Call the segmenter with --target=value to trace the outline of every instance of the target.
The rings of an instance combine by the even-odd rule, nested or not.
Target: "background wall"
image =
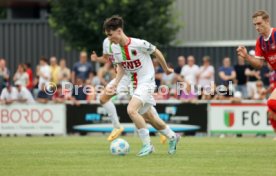
[[[250,45],[254,44],[257,33],[254,29],[251,19],[252,14],[257,10],[264,10],[268,11],[271,17],[271,22],[272,26],[276,26],[276,13],[275,9],[276,5],[276,0],[176,0],[173,9],[179,17],[184,26],[179,32],[177,38],[180,42],[179,46],[222,46],[220,45],[229,46],[233,46],[240,42]]]

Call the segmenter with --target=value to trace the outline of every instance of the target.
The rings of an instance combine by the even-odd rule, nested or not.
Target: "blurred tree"
[[[149,1],[127,0],[51,0],[51,14],[49,18],[49,25],[55,30],[57,34],[65,40],[70,48],[75,48],[82,51],[84,49],[90,51],[93,49],[100,51],[102,43],[105,37],[102,27],[105,19],[115,14],[123,17],[125,21],[125,31],[127,35],[138,38],[142,38],[156,45],[169,45],[170,42],[175,39],[175,35],[179,28],[179,25],[176,20],[171,9],[174,0],[153,0]]]
[[[6,8],[1,8],[0,6],[0,19],[6,19]]]

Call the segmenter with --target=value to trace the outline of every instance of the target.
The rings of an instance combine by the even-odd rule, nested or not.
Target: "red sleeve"
[[[255,51],[255,57],[259,58],[263,58],[264,54],[261,48],[260,39],[259,37],[256,42]]]

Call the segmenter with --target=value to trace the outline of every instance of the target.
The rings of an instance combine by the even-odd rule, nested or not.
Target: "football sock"
[[[145,128],[140,128],[142,129],[138,129],[137,131],[140,138],[143,144],[143,145],[147,145],[151,143],[150,139],[149,130]]]
[[[108,112],[109,117],[110,117],[114,128],[120,128],[120,124],[117,113],[116,108],[113,102],[109,101],[107,102],[106,103],[102,105],[104,109]]]
[[[169,126],[166,126],[166,128],[162,130],[159,130],[159,132],[168,138],[168,139],[173,140],[176,138],[176,135],[174,131],[173,132]]]

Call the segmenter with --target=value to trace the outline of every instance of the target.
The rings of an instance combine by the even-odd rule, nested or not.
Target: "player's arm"
[[[107,62],[109,57],[108,54],[104,54],[100,57],[99,58],[94,50],[91,55],[91,61],[96,62],[102,63],[106,63]]]
[[[104,78],[104,73],[103,68],[102,69],[101,67],[97,73],[98,78],[100,79],[100,83],[104,85],[108,84],[107,83],[105,79]]]
[[[259,59],[253,56],[251,56],[247,53],[247,49],[243,46],[239,46],[237,50],[238,55],[243,58],[248,62],[249,62],[251,66],[257,69],[261,69],[264,63],[265,62],[261,59]]]
[[[173,68],[169,68],[162,53],[156,48],[154,52],[153,53],[153,54],[157,59],[163,69],[166,74],[169,74],[174,72]]]
[[[121,64],[117,64],[116,70],[117,68],[117,73],[115,79],[114,85],[116,88],[122,78],[124,76],[125,72]]]

